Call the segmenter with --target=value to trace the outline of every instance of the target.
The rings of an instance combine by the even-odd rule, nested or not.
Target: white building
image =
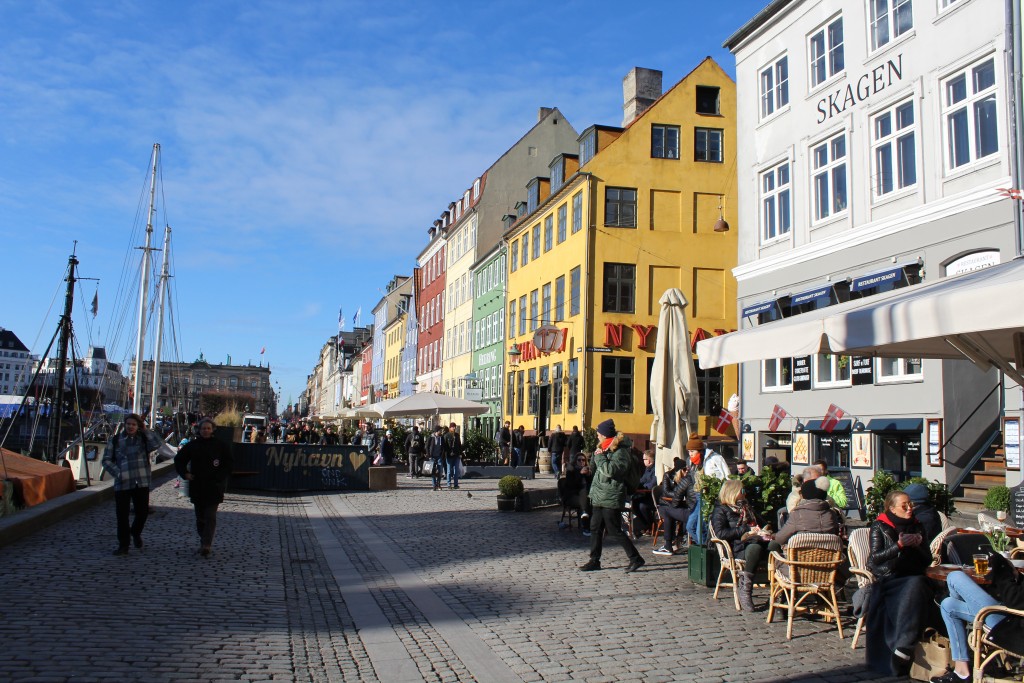
[[[724,43],[736,56],[738,107],[739,264],[735,270],[742,330],[856,298],[957,274],[1012,259],[1016,252],[1012,201],[998,190],[1012,187],[1004,3],[999,0],[879,0],[853,3],[836,0],[775,0]],[[918,475],[955,484],[976,455],[1000,440],[1000,374],[981,371],[968,361],[854,358],[822,355],[743,363],[740,374],[741,414],[755,443],[747,452],[759,463],[769,453],[799,464],[821,458],[866,480],[879,468],[903,478]],[[832,432],[823,430],[822,420],[833,403],[846,413]],[[771,433],[767,427],[776,404],[790,415]],[[943,446],[941,456],[927,445],[937,423]]]
[[[0,328],[0,395],[23,396],[31,378],[33,360],[30,355],[29,349],[25,346],[13,331]]]

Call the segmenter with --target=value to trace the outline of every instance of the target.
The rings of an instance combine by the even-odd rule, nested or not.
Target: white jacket
[[[727,479],[730,474],[730,470],[726,461],[722,455],[708,448],[705,455],[704,474],[707,476],[712,476],[722,480]]]

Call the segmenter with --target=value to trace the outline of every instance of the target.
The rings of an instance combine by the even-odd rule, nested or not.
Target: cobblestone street
[[[581,573],[576,567],[587,559],[588,541],[576,529],[559,531],[557,508],[521,513],[496,512],[496,481],[467,481],[459,491],[432,492],[427,480],[401,480],[399,491],[288,497],[230,494],[221,509],[214,552],[208,560],[198,556],[191,507],[166,480],[154,491],[144,550],[120,558],[109,555],[115,544],[112,503],[105,503],[2,549],[0,568],[3,577],[0,680],[9,681],[495,681],[881,681],[863,669],[863,642],[851,651],[852,624],[841,641],[832,625],[798,618],[792,641],[785,641],[785,619],[766,625],[764,611],[752,615],[735,612],[730,595],[715,601],[710,591],[687,580],[685,557],[654,557],[649,538],[638,544],[649,564],[636,574],[624,574],[625,559],[618,547],[606,548],[603,572]]]

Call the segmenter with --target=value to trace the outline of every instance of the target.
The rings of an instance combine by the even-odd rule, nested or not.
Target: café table
[[[938,583],[946,583],[948,575],[954,571],[962,571],[970,577],[976,583],[980,585],[990,585],[991,581],[987,575],[978,575],[975,571],[973,566],[964,566],[953,564],[941,564],[928,567],[925,572],[926,577]]]

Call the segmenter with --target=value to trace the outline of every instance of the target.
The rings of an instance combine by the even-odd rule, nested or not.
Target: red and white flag
[[[781,424],[782,420],[789,416],[788,414],[780,405],[776,404],[773,409],[769,423],[768,430],[773,432],[778,430]]]
[[[834,430],[840,420],[844,417],[845,413],[843,410],[834,404],[830,404],[823,421],[822,426],[823,431],[830,433]]]
[[[266,354],[265,353],[266,349],[265,346],[261,348],[260,355]]]
[[[716,431],[725,434],[728,427],[732,421],[733,417],[725,408],[721,409],[718,421],[715,427]]]

